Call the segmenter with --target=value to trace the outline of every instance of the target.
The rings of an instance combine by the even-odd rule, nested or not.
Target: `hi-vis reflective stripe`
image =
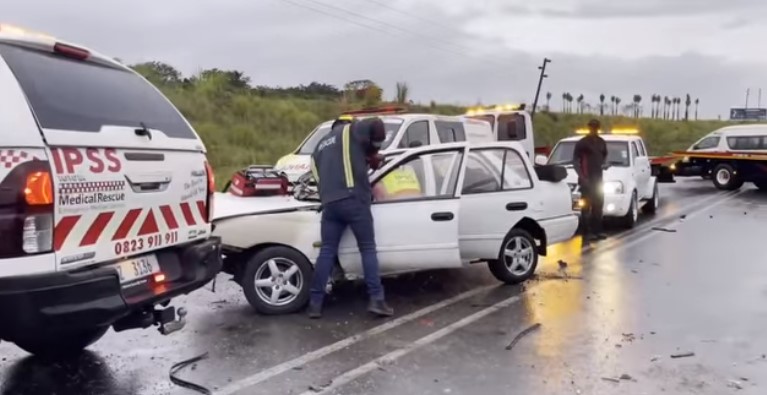
[[[343,163],[347,188],[354,188],[354,182],[351,161],[350,138],[350,125],[345,125],[342,134],[342,149]]]
[[[310,160],[311,171],[316,183],[319,183],[320,181],[319,174],[313,157],[311,157]]]
[[[85,218],[81,215],[64,216],[59,219],[54,229],[53,242],[55,252],[63,249],[93,246],[100,242],[111,242],[126,239],[130,237],[144,236],[165,231],[179,230],[181,223],[190,227],[207,224],[207,209],[205,201],[197,201],[172,205],[164,205],[157,207],[130,209],[126,213],[111,211],[101,212],[92,217]]]

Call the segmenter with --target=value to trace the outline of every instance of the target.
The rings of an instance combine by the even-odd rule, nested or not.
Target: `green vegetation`
[[[190,121],[206,144],[209,158],[218,176],[217,183],[222,186],[233,172],[249,164],[273,164],[280,157],[294,150],[306,135],[321,122],[335,117],[344,111],[382,103],[383,91],[370,80],[353,81],[345,85],[343,90],[325,84],[315,83],[305,86],[282,88],[258,86],[252,87],[249,78],[239,71],[206,70],[186,79],[171,66],[156,61],[132,66],[159,87]],[[586,113],[582,105],[583,99],[579,97],[579,111],[573,111],[568,105],[566,113],[538,112],[534,120],[536,145],[551,145],[586,124],[589,118],[599,117],[606,127],[638,127],[645,139],[652,154],[660,155],[676,149],[684,149],[701,136],[728,123],[721,121],[675,121],[658,119],[656,110],[652,111],[654,118],[641,118],[630,112],[630,116],[607,115],[601,116]],[[464,107],[436,104],[420,105],[408,100],[409,89],[406,83],[398,83],[396,95],[391,98],[396,103],[407,103],[410,111],[455,115],[464,113]],[[552,94],[546,93],[547,103]]]

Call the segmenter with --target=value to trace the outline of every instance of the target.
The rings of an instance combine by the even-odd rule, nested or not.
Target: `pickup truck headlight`
[[[611,181],[607,182],[603,182],[603,190],[604,194],[623,194],[624,192],[624,186],[622,182],[618,181]]]

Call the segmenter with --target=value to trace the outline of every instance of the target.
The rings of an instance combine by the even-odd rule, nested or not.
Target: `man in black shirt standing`
[[[578,176],[578,181],[582,197],[586,203],[582,210],[583,230],[583,240],[604,240],[607,236],[602,232],[603,212],[603,206],[604,202],[602,189],[603,171],[607,155],[606,142],[599,136],[600,122],[593,118],[588,124],[589,134],[577,142],[574,151],[574,167]]]

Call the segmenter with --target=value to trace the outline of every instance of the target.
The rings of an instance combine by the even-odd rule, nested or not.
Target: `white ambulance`
[[[420,113],[403,113],[401,109],[391,109],[386,108],[349,112],[344,115],[360,118],[379,116],[384,123],[386,131],[386,139],[381,146],[381,152],[385,154],[390,152],[437,144],[466,141],[478,142],[488,142],[493,141],[491,128],[488,122],[457,116],[449,116]],[[319,141],[329,133],[334,120],[329,120],[316,127],[302,142],[294,152],[279,159],[273,170],[284,172],[291,183],[295,183],[303,175],[310,171],[310,157]]]
[[[205,286],[221,269],[220,239],[211,237],[211,201],[214,191],[213,174],[207,163],[204,144],[183,116],[157,89],[132,70],[106,55],[44,35],[0,24],[0,232],[0,339],[14,343],[30,353],[59,356],[77,353],[103,336],[111,326],[115,331],[158,325],[164,335],[183,328],[185,311],[169,306],[173,298]]]

